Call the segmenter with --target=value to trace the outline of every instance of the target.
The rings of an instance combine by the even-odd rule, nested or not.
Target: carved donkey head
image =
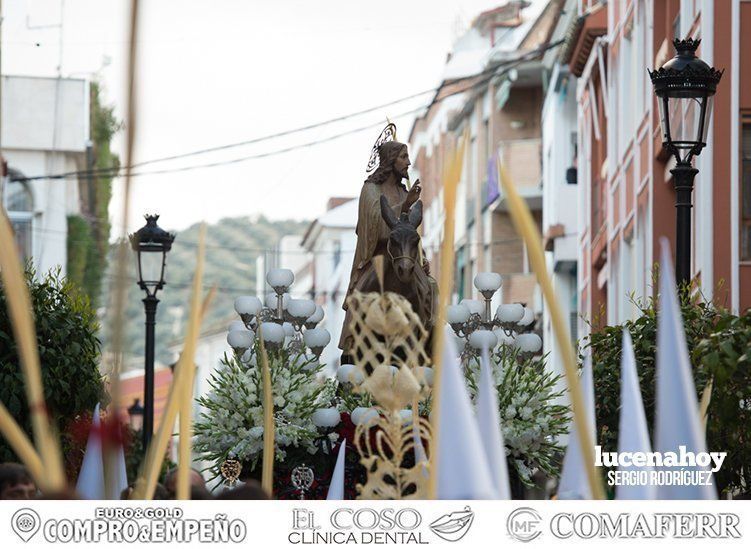
[[[387,246],[387,255],[400,282],[405,283],[409,282],[413,276],[415,264],[419,262],[419,249],[420,237],[417,230],[422,221],[423,213],[423,202],[419,200],[413,204],[408,213],[404,213],[398,218],[389,204],[385,196],[381,196],[380,203],[382,217],[391,230]]]

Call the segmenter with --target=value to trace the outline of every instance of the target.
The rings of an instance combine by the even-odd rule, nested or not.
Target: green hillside
[[[219,288],[203,325],[207,326],[227,318],[233,314],[233,301],[239,295],[255,293],[256,259],[265,252],[272,252],[282,236],[303,233],[309,222],[283,221],[271,221],[265,218],[236,217],[223,219],[216,223],[207,226],[206,255],[204,287],[207,291],[213,284]],[[157,360],[168,363],[173,357],[166,352],[166,346],[184,334],[189,305],[190,289],[194,271],[198,237],[198,224],[178,233],[167,259],[166,286],[158,295],[160,301],[157,313],[156,342]],[[128,286],[125,316],[125,336],[126,362],[129,357],[142,357],[144,350],[144,313],[142,301],[144,294],[136,285],[135,260],[129,251],[128,276],[134,282]],[[110,305],[110,283],[114,278],[115,261],[113,248],[110,254],[101,303]],[[105,351],[109,349],[109,321],[106,312],[102,320],[102,337]]]

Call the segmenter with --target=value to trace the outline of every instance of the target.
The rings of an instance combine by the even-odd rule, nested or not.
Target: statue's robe
[[[380,196],[385,195],[396,216],[399,216],[407,196],[408,191],[403,184],[378,184],[367,182],[363,185],[359,198],[358,219],[356,228],[357,242],[349,284],[343,307],[347,311],[339,344],[339,348],[347,352],[351,342],[347,341],[350,337],[350,331],[349,327],[351,319],[347,304],[347,299],[354,290],[361,290],[361,283],[368,277],[364,276],[373,268],[373,258],[378,255],[385,255],[390,233],[390,229],[381,215]]]

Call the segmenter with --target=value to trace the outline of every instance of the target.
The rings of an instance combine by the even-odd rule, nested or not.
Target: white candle
[[[340,413],[335,407],[317,409],[311,416],[312,421],[317,427],[326,428],[334,427],[339,424],[341,418]]]
[[[466,322],[469,318],[470,314],[470,310],[467,306],[463,304],[453,305],[447,307],[446,313],[447,321],[451,324],[460,324]]]
[[[492,350],[497,345],[498,341],[496,336],[491,330],[476,330],[469,336],[469,343],[474,349],[481,350],[485,348]]]
[[[310,323],[317,324],[323,319],[324,315],[324,310],[320,305],[316,305],[315,312],[305,321]]]
[[[351,414],[351,418],[352,422],[356,425],[364,424],[366,425],[378,417],[378,412],[373,408],[358,407],[353,410]]]
[[[296,333],[293,325],[289,322],[285,322],[281,325],[284,331],[286,337],[293,337]]]
[[[329,331],[324,328],[312,328],[305,331],[303,336],[305,344],[312,349],[326,347],[329,343],[331,339]]]
[[[290,299],[287,306],[287,310],[289,314],[297,319],[304,320],[308,318],[316,312],[316,305],[312,300],[304,299]]]
[[[524,352],[535,353],[539,351],[542,346],[542,342],[541,337],[534,333],[525,333],[523,334],[519,334],[516,338],[516,343],[519,349]]]
[[[351,383],[356,385],[364,381],[363,373],[354,365],[350,364],[342,364],[337,370],[337,380],[341,383]]]
[[[533,311],[525,306],[522,316],[518,322],[519,325],[524,326],[528,326],[534,322],[535,316]]]
[[[524,312],[524,307],[518,303],[512,303],[510,304],[502,304],[497,307],[496,316],[502,323],[515,323],[522,319]]]
[[[283,327],[278,324],[271,322],[263,322],[260,327],[261,335],[265,343],[277,344],[281,344],[285,337],[285,331]]]
[[[252,331],[246,329],[244,330],[238,330],[230,331],[227,335],[227,343],[234,349],[242,350],[250,348],[253,344],[255,337]]]
[[[476,275],[474,279],[474,286],[481,292],[490,291],[495,292],[502,286],[502,278],[499,273],[489,272],[481,272]]]
[[[241,315],[256,315],[262,310],[262,304],[260,299],[255,296],[241,296],[236,299],[234,303],[234,307],[237,313]]]
[[[278,269],[272,269],[268,271],[266,279],[269,285],[273,288],[289,288],[294,281],[294,273],[288,269],[276,268]]]

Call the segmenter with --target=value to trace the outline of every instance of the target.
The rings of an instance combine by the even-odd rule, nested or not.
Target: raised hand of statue
[[[402,207],[402,213],[408,212],[411,207],[420,197],[421,190],[420,182],[418,178],[408,192],[405,200]]]

